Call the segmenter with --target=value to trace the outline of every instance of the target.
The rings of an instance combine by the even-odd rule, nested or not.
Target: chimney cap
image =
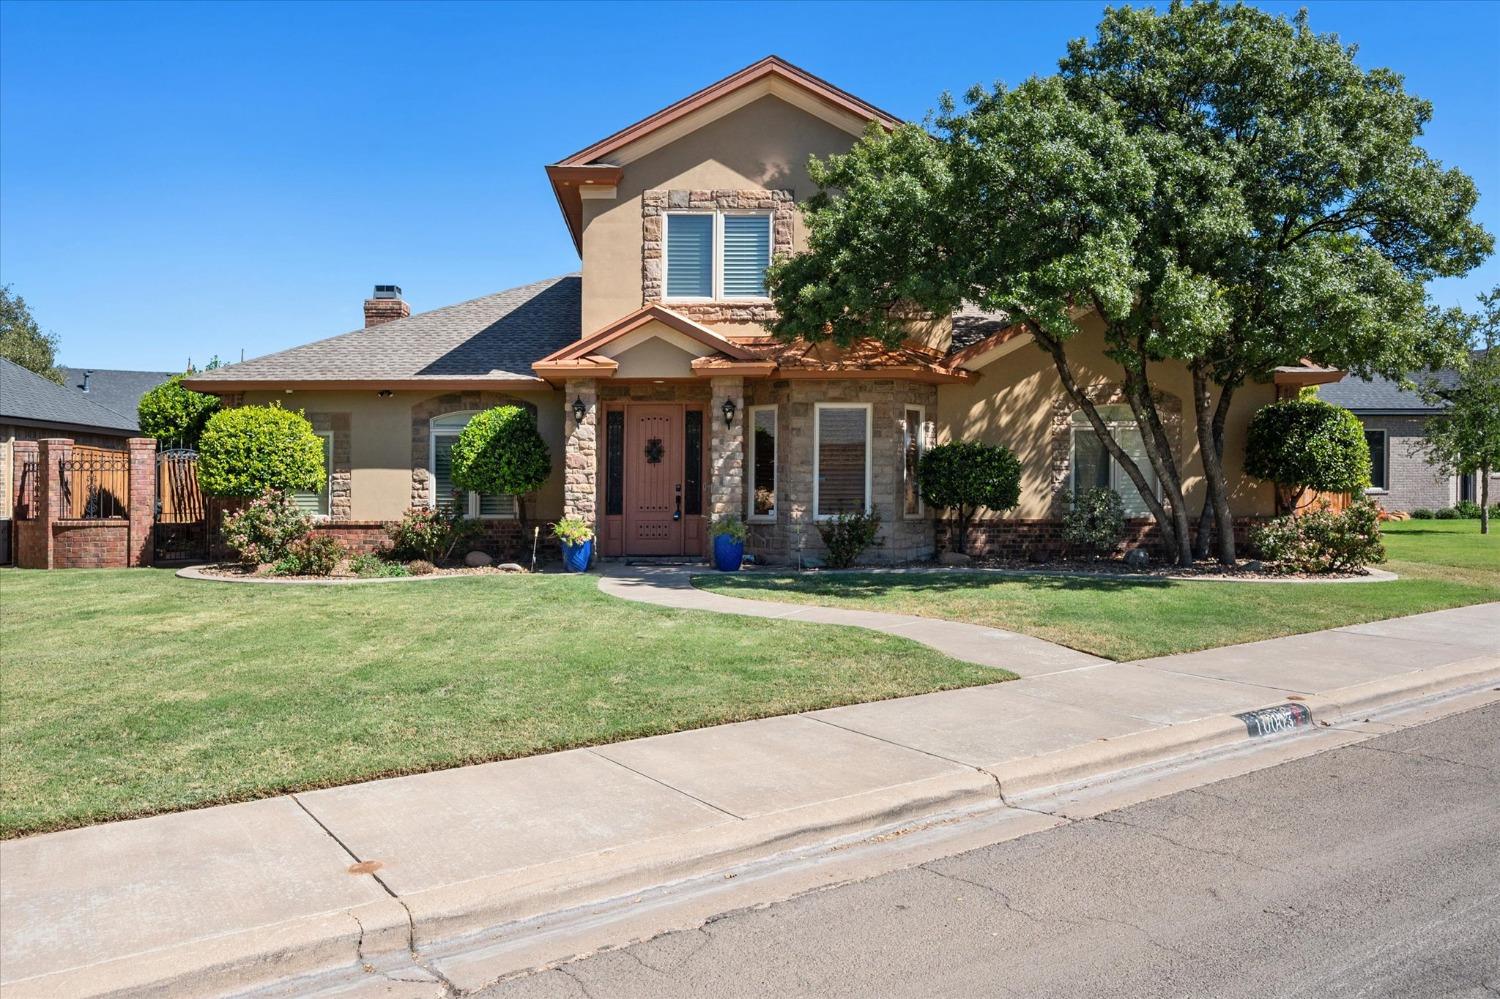
[[[376,284],[374,288],[373,298],[379,300],[400,300],[402,296],[402,290],[399,286],[392,284]]]

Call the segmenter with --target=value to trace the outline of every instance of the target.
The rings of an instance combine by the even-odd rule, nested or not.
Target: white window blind
[[[765,297],[766,293],[765,272],[770,263],[771,233],[771,218],[764,215],[725,215],[723,219],[723,296],[729,298]]]
[[[292,494],[292,500],[297,509],[306,514],[328,516],[330,511],[329,503],[332,469],[331,453],[332,449],[332,433],[320,433],[323,444],[325,475],[323,488],[319,491],[297,491]]]
[[[816,515],[822,517],[868,510],[868,409],[863,406],[825,406],[817,409],[816,483],[817,487]]]
[[[1072,473],[1074,495],[1080,495],[1095,487],[1108,487],[1119,493],[1126,517],[1142,517],[1150,515],[1147,504],[1120,464],[1112,458],[1082,412],[1077,410],[1069,420],[1073,428]],[[1158,492],[1157,478],[1146,454],[1141,433],[1128,406],[1109,405],[1098,407],[1099,413],[1114,438],[1140,469],[1152,491]]]
[[[714,215],[666,215],[666,297],[713,298],[713,271]]]

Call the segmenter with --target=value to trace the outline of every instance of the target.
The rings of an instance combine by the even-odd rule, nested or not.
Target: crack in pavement
[[[562,974],[575,984],[586,999],[596,999],[590,989],[578,975],[566,966],[560,965],[554,969]]]
[[[1292,872],[1263,865],[1247,859],[1234,852],[1203,847],[1188,844],[1155,830],[1111,816],[1115,813],[1105,813],[1094,817],[1092,820],[1107,825],[1124,827],[1166,842],[1181,849],[1206,855],[1228,859],[1264,873],[1272,873],[1284,876],[1295,876]]]
[[[1472,769],[1491,774],[1498,773],[1494,768],[1482,765],[1429,754],[1393,749],[1370,745],[1366,743],[1354,743],[1348,748],[1357,748],[1369,751],[1426,760]]]

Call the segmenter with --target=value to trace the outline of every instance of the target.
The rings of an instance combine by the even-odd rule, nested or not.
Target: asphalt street
[[[600,999],[779,996],[1334,997],[1493,996],[1500,994],[1500,704],[913,868],[718,917],[698,930],[675,933],[501,984],[481,993],[489,999]]]

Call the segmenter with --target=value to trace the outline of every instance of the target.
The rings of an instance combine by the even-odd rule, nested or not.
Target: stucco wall
[[[973,384],[939,386],[936,431],[940,442],[974,439],[1005,444],[1016,452],[1023,465],[1021,504],[1005,516],[1020,519],[1040,519],[1059,516],[1066,498],[1067,468],[1055,466],[1055,422],[1057,415],[1073,408],[1058,380],[1051,357],[1029,343],[987,364]],[[1269,484],[1242,477],[1244,445],[1250,415],[1275,399],[1274,385],[1254,384],[1239,388],[1225,429],[1225,471],[1234,484],[1230,506],[1237,517],[1274,514],[1274,493]],[[1152,385],[1159,391],[1180,405],[1181,418],[1176,437],[1177,454],[1185,472],[1189,506],[1195,515],[1205,494],[1193,416],[1191,376],[1182,365],[1158,364],[1151,368]],[[1068,345],[1068,354],[1081,385],[1088,385],[1097,398],[1120,384],[1120,367],[1103,355],[1103,325],[1094,320]]]
[[[642,305],[642,194],[653,189],[790,190],[799,203],[815,192],[807,171],[808,158],[847,151],[858,137],[775,97],[765,96],[625,166],[613,200],[587,199],[583,200],[583,332],[587,334]],[[805,247],[805,236],[799,216],[794,218],[794,247]],[[722,324],[723,331],[759,334],[759,328]]]
[[[562,515],[563,393],[550,390],[528,390],[519,392],[487,392],[465,402],[462,394],[397,390],[390,399],[381,399],[372,391],[346,392],[299,391],[289,394],[282,392],[245,392],[244,404],[278,402],[286,408],[303,411],[310,417],[328,418],[347,413],[349,430],[349,519],[356,521],[397,520],[412,501],[414,472],[425,471],[425,459],[420,468],[414,464],[413,409],[437,415],[467,408],[483,408],[513,398],[536,406],[539,430],[551,451],[553,475],[527,506],[528,520],[555,519]]]

